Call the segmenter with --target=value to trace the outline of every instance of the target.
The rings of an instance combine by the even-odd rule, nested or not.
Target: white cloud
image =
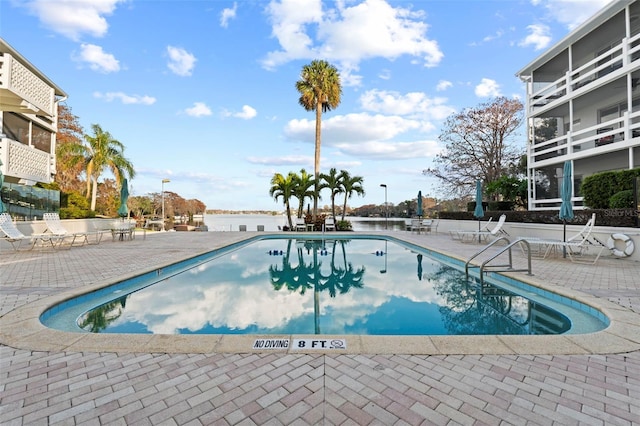
[[[360,158],[364,157],[382,160],[390,160],[422,158],[434,157],[441,149],[436,141],[393,142],[369,141],[369,142],[353,144],[336,144],[336,147],[346,154],[353,155]]]
[[[297,155],[287,155],[289,156],[273,157],[262,157],[264,156],[256,157],[252,156],[247,158],[248,162],[253,164],[268,165],[277,166],[296,165],[312,165],[315,159],[311,156]],[[274,175],[271,172],[270,175]]]
[[[200,117],[213,115],[210,109],[205,103],[201,102],[195,102],[193,106],[193,107],[185,109],[185,113],[190,116],[195,117]]]
[[[542,5],[548,12],[550,18],[567,26],[568,30],[572,30],[584,22],[609,3],[612,0],[533,0],[532,4],[538,6]]]
[[[475,87],[475,92],[476,96],[481,97],[496,97],[501,96],[500,87],[498,83],[494,80],[486,78],[482,78],[481,83]]]
[[[424,124],[419,121],[407,119],[397,116],[373,115],[365,113],[355,113],[339,116],[335,116],[322,121],[322,141],[323,145],[331,146],[346,141],[362,142],[372,140],[388,140],[400,134],[413,130],[420,130]],[[295,119],[288,122],[284,130],[285,134],[289,139],[313,143],[315,139],[315,120],[305,119]]]
[[[483,42],[488,42],[501,38],[504,34],[504,30],[497,30],[494,34],[487,36],[486,35],[483,39]]]
[[[442,97],[430,98],[424,93],[420,92],[412,92],[403,94],[393,91],[374,90],[366,91],[360,98],[360,102],[363,108],[368,111],[406,116],[417,119],[427,120],[431,119],[440,120],[444,119],[455,111],[452,107],[446,105],[447,99]]]
[[[185,49],[172,46],[167,46],[167,52],[169,56],[169,61],[167,65],[170,70],[177,75],[182,76],[191,76],[196,60],[195,56],[185,50]]]
[[[551,41],[550,30],[548,26],[543,24],[533,24],[526,27],[529,33],[520,43],[519,41],[519,46],[525,47],[530,46],[534,46],[534,50],[540,50],[544,49],[549,45]]]
[[[389,80],[391,77],[391,71],[388,69],[382,69],[378,75],[379,78],[383,80]]]
[[[22,4],[48,28],[77,42],[84,33],[94,37],[102,37],[108,32],[108,24],[105,17],[112,14],[118,4],[127,0],[101,0],[97,1],[67,0],[52,1],[48,0],[31,0]]]
[[[453,83],[449,81],[445,80],[440,80],[437,85],[436,88],[437,91],[444,91],[453,86]]]
[[[106,92],[108,93],[95,92],[94,97],[101,99],[103,99],[108,102],[118,99],[124,104],[136,104],[151,105],[156,102],[156,98],[148,96],[132,95],[128,95],[124,93],[120,92]]]
[[[244,105],[241,112],[234,112],[236,113],[226,111],[222,114],[226,117],[232,117],[239,118],[247,120],[251,119],[257,116],[257,112],[255,109],[248,105]]]
[[[92,70],[104,73],[116,72],[120,70],[120,65],[118,60],[111,54],[105,53],[101,47],[96,45],[83,43],[80,47],[80,53],[71,55],[76,62],[87,63]]]
[[[423,13],[415,12],[408,8],[393,7],[383,0],[365,0],[348,8],[344,2],[328,3],[336,6],[323,13],[320,0],[307,1],[299,0],[272,0],[266,10],[272,24],[272,33],[279,41],[281,50],[269,52],[263,62],[265,68],[272,69],[289,61],[300,59],[314,59],[318,57],[337,62],[345,86],[361,84],[361,77],[356,75],[360,62],[367,59],[380,57],[392,60],[404,55],[420,58],[420,62],[427,67],[437,66],[443,57],[437,42],[426,37],[428,26],[424,21]],[[311,33],[316,37],[319,43],[315,46],[312,40]]]
[[[220,26],[227,29],[229,20],[233,19],[236,17],[237,7],[237,2],[234,2],[232,8],[226,8],[221,12],[220,21]]]

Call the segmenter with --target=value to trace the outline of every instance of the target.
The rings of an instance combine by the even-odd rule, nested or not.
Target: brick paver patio
[[[580,355],[482,355],[335,354],[247,353],[146,353],[131,351],[41,351],[0,345],[0,425],[193,425],[260,424],[311,425],[536,424],[640,425],[640,350],[624,353]],[[15,309],[71,289],[109,281],[255,235],[251,233],[182,233],[160,233],[128,242],[105,241],[99,245],[49,252],[32,251],[16,253],[4,247],[0,255],[0,315],[4,316]],[[605,255],[595,266],[573,264],[564,259],[534,260],[535,277],[556,286],[607,300],[635,312],[640,312],[640,263],[611,258]],[[391,235],[465,258],[477,250],[478,246],[451,241],[446,235],[420,235],[396,232]],[[0,341],[4,341],[5,330],[0,329]],[[627,324],[640,330],[640,324]]]

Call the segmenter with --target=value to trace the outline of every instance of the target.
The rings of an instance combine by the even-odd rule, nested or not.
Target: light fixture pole
[[[165,232],[165,205],[164,198],[165,194],[164,189],[164,185],[165,183],[169,183],[171,181],[168,179],[163,179],[162,182],[162,227],[161,231]]]
[[[388,213],[387,194],[387,185],[385,184],[380,184],[380,187],[383,187],[385,191],[385,230],[388,230]]]

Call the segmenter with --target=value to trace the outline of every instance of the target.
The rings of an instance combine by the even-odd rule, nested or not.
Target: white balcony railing
[[[614,71],[628,66],[632,62],[640,60],[640,34],[630,38],[624,38],[621,43],[574,70],[569,71],[563,76],[539,88],[544,82],[530,82],[528,90],[529,112],[531,113],[556,101],[559,103],[564,101],[564,97],[573,92],[588,90],[594,82],[601,80]]]
[[[6,175],[27,181],[49,183],[52,181],[52,175],[55,165],[55,159],[52,155],[48,153],[3,137],[0,141],[0,158],[3,163],[3,168]]]
[[[15,107],[22,107],[22,109],[47,115],[51,117],[55,116],[55,90],[46,82],[40,78],[8,53],[0,54],[0,90],[7,90],[11,95],[4,98],[9,101],[13,101]],[[10,105],[3,105],[3,109],[13,110]]]
[[[632,113],[625,112],[622,117],[617,118],[564,135],[529,146],[530,156],[532,166],[541,167],[554,164],[572,158],[579,157],[581,153],[594,149],[605,152],[626,148],[632,145],[640,136],[640,110]]]

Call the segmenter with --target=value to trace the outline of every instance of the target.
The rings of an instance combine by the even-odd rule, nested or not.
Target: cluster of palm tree
[[[102,129],[100,125],[92,124],[93,135],[85,134],[82,141],[76,137],[58,145],[57,158],[61,169],[67,168],[76,172],[83,171],[86,175],[86,196],[91,199],[90,209],[95,211],[98,194],[99,179],[108,168],[115,177],[116,186],[119,188],[126,179],[132,179],[135,175],[135,170],[132,163],[124,156],[125,145],[113,137],[109,132]]]
[[[342,221],[344,221],[347,207],[347,201],[355,194],[362,196],[366,194],[363,185],[364,178],[357,176],[352,176],[345,169],[338,172],[335,168],[331,168],[328,174],[320,173],[318,179],[308,173],[305,169],[301,169],[300,173],[290,172],[285,176],[277,172],[272,178],[269,193],[276,201],[282,199],[287,216],[289,227],[293,228],[291,212],[291,199],[295,197],[298,201],[297,218],[303,218],[304,203],[306,199],[314,200],[321,199],[321,190],[328,189],[330,194],[332,215],[336,218],[336,196],[343,195]]]

